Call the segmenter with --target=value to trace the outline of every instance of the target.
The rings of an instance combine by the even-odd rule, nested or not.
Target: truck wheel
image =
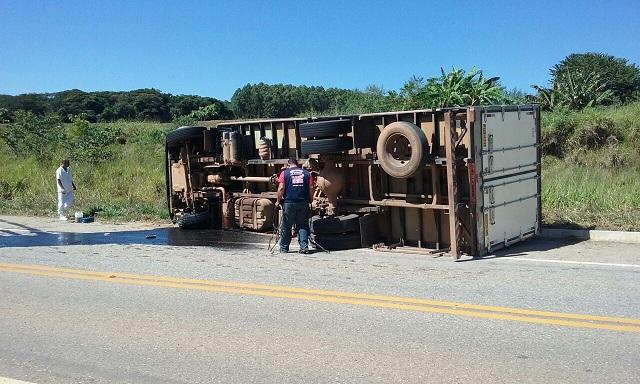
[[[341,152],[353,149],[353,138],[349,137],[337,137],[335,138],[329,138],[308,140],[301,142],[301,148],[302,154],[324,154]]]
[[[189,213],[184,213],[177,221],[179,228],[184,229],[196,228],[200,228],[208,226],[210,218],[209,213],[210,212],[204,211],[203,212]]]
[[[166,138],[166,144],[170,145],[174,143],[189,139],[202,137],[203,132],[206,130],[206,127],[184,126],[167,133]]]
[[[339,250],[344,250],[360,248],[361,244],[360,233],[352,233],[335,235],[329,235],[311,234],[311,240],[315,243],[321,247],[315,246],[318,248],[322,247],[326,250],[332,251]]]
[[[350,232],[358,232],[360,227],[359,220],[359,215],[355,214],[348,214],[350,215],[328,216],[323,217],[319,216],[313,216],[310,220],[310,228],[312,233],[317,234],[338,234]]]
[[[427,152],[427,140],[423,131],[418,127],[412,123],[399,121],[391,123],[383,129],[377,141],[377,156],[380,164],[384,171],[391,176],[397,178],[408,178],[413,176],[425,165]]]
[[[323,121],[304,123],[300,124],[298,129],[300,137],[305,138],[327,138],[334,137],[351,132],[352,127],[351,120],[333,120],[329,121]]]

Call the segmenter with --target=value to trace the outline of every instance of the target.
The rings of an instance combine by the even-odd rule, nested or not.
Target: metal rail
[[[482,154],[484,155],[493,153],[498,152],[504,152],[512,150],[516,150],[530,148],[536,148],[541,144],[530,144],[532,145],[519,146],[509,147],[505,147],[497,149],[482,150]]]
[[[492,209],[501,207],[520,202],[524,201],[529,199],[538,197],[539,196],[537,193],[535,194],[524,197],[508,201],[499,204],[486,207],[483,207],[483,212],[487,212]]]

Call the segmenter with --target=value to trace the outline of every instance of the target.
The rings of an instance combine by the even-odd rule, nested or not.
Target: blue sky
[[[412,75],[430,77],[438,74],[441,67],[482,68],[487,76],[500,76],[503,85],[530,91],[529,84],[546,84],[549,68],[570,53],[593,51],[607,53],[640,63],[640,5],[637,0],[603,1],[312,1],[109,1],[52,1],[0,0],[0,93],[52,92],[73,88],[87,90],[126,90],[151,87],[175,94],[194,94],[229,99],[238,87],[255,82],[319,85],[327,87],[360,88],[373,84],[396,90]]]

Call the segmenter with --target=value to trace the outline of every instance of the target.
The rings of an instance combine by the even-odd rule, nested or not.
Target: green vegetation
[[[73,152],[71,167],[78,190],[75,195],[74,209],[85,212],[97,212],[103,218],[130,220],[145,220],[166,219],[168,215],[165,202],[165,181],[163,155],[164,134],[175,126],[169,124],[134,122],[102,123],[90,125],[84,120],[75,116],[74,123],[62,126],[62,138],[48,144],[51,150],[23,152],[22,147],[11,146],[4,140],[0,140],[0,161],[2,165],[0,176],[0,212],[15,214],[52,215],[56,208],[55,172],[62,158]],[[15,129],[15,125],[1,127],[2,136]],[[104,151],[97,150],[99,144]]]
[[[538,93],[537,100],[544,108],[551,110],[558,108],[565,108],[574,110],[601,105],[616,105],[625,104],[638,99],[640,88],[640,69],[634,64],[629,63],[626,59],[618,58],[608,55],[596,53],[587,53],[583,54],[572,54],[568,56],[550,70],[551,76],[550,87],[532,86]]]
[[[634,230],[640,230],[640,172],[636,167],[627,167],[620,169],[591,167],[565,163],[553,158],[547,158],[543,163],[543,222],[550,225],[575,226],[586,228]]]
[[[163,145],[164,134],[175,126],[170,124],[130,122],[88,124],[85,120],[75,116],[74,123],[61,125],[65,136],[52,136],[54,141],[48,143],[30,131],[31,127],[55,127],[57,123],[49,117],[38,118],[31,114],[24,114],[18,123],[0,128],[2,134],[24,135],[27,140],[19,141],[12,147],[4,140],[0,140],[0,160],[3,170],[0,174],[0,213],[53,215],[56,207],[54,173],[63,154],[72,152],[72,169],[79,189],[76,194],[76,209],[86,212],[99,210],[100,217],[125,220],[138,219],[167,219],[164,196]],[[542,114],[544,152],[548,154],[543,163],[543,215],[545,224],[577,225],[587,227],[640,230],[640,118],[640,101],[626,106],[570,111],[546,112]],[[86,148],[74,141],[83,135],[88,126],[93,133]],[[109,155],[94,155],[92,142],[107,150]],[[48,148],[42,152],[35,148]]]
[[[231,100],[231,106],[237,117],[244,118],[334,115],[431,108],[453,106],[479,105],[509,103],[506,90],[498,83],[499,77],[485,78],[481,70],[473,69],[467,72],[461,69],[453,68],[448,74],[441,68],[441,76],[432,78],[425,81],[422,77],[414,76],[407,81],[399,92],[387,91],[378,86],[369,86],[362,90],[351,90],[331,88],[285,85],[281,84],[271,85],[261,83],[253,85],[248,84],[235,92]]]
[[[287,117],[303,115],[334,115],[385,111],[389,110],[503,103],[510,101],[505,90],[498,82],[499,77],[484,78],[482,71],[473,68],[470,72],[454,68],[447,74],[443,69],[441,76],[425,80],[414,76],[405,84],[400,93],[385,90],[377,86],[368,86],[364,90],[285,85],[281,84],[248,84],[236,91],[229,102],[207,97],[166,94],[154,89],[143,89],[126,92],[84,92],[80,90],[70,90],[47,94],[0,95],[0,123],[14,122],[16,111],[28,111],[36,116],[57,115],[64,122],[71,122],[73,116],[82,116],[90,122],[113,122],[121,120],[151,121],[180,123],[197,121],[263,117],[268,118]]]
[[[640,230],[640,154],[640,101],[624,106],[616,106],[587,109],[579,112],[563,110],[543,113],[542,127],[543,131],[543,152],[547,155],[543,164],[543,213],[545,224],[571,224],[587,227],[614,229]]]
[[[426,81],[419,77],[413,77],[404,85],[395,104],[402,107],[401,109],[432,108],[438,108],[456,106],[500,104],[507,102],[505,89],[498,84],[499,77],[485,79],[481,70],[473,68],[469,72],[459,69],[452,68],[451,72],[447,73],[442,68],[440,77],[431,78]]]
[[[125,219],[166,219],[163,159],[163,142],[166,131],[181,125],[192,125],[195,121],[237,118],[333,115],[454,106],[537,102],[542,105],[543,195],[543,219],[545,223],[604,228],[640,229],[640,69],[626,60],[603,54],[587,53],[569,55],[550,70],[551,78],[549,87],[533,86],[536,94],[530,95],[518,89],[507,90],[501,86],[497,77],[486,78],[480,70],[452,70],[431,78],[411,77],[399,91],[387,91],[376,85],[360,90],[287,85],[249,84],[237,90],[229,102],[198,96],[164,94],[152,88],[127,92],[87,92],[73,90],[49,94],[0,95],[0,160],[3,165],[0,174],[0,213],[33,214],[54,214],[56,205],[54,173],[62,157],[69,157],[79,190],[76,195],[76,208],[88,212],[99,211],[102,217]]]
[[[195,113],[210,119],[231,119],[233,115],[229,108],[228,103],[213,98],[189,95],[174,95],[163,93],[154,89],[143,89],[124,92],[87,92],[74,89],[55,93],[39,94],[24,94],[15,96],[5,95],[0,95],[0,123],[12,122],[14,112],[22,110],[29,111],[38,116],[49,114],[57,114],[66,122],[70,122],[70,116],[83,115],[89,122],[114,122],[122,119],[129,120],[168,122]]]

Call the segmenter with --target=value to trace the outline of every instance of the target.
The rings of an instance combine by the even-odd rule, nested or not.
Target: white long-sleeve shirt
[[[61,165],[56,172],[56,184],[58,193],[65,192],[72,192],[73,190],[72,174],[70,169],[65,170]],[[59,185],[61,184],[57,181],[60,180],[64,189]]]

